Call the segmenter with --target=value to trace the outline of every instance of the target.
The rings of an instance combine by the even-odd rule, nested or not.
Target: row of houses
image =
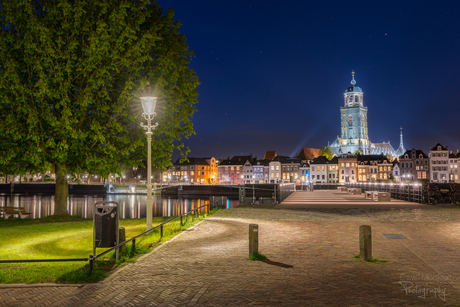
[[[309,164],[308,162],[319,156],[319,149],[307,148],[303,148],[296,157],[279,156],[276,151],[267,151],[263,159],[258,159],[251,154],[222,159],[208,158],[204,159],[198,158],[188,158],[189,161],[185,162],[176,161],[172,166],[162,173],[162,182],[170,182],[224,184],[260,183],[301,182],[305,182],[309,180]],[[196,169],[201,170],[197,173]]]
[[[449,151],[447,146],[445,147],[438,143],[426,154],[421,150],[412,149],[407,151],[402,155],[391,161],[391,158],[383,155],[343,155],[329,160],[324,157],[320,157],[310,162],[311,183],[335,183],[358,182],[364,182],[385,180],[406,181],[424,181],[438,183],[447,183],[449,182],[460,183],[460,153],[458,149],[456,153]]]
[[[363,182],[393,180],[398,181],[427,181],[443,183],[450,182],[460,182],[460,152],[449,152],[448,148],[438,143],[426,155],[422,150],[411,149],[395,159],[382,155],[364,155],[346,154],[328,159],[324,156],[320,156],[320,149],[305,148],[295,157],[281,156],[275,151],[267,151],[263,159],[258,159],[252,155],[241,155],[218,160],[214,158],[189,158],[187,162],[177,161],[162,174],[162,182],[202,183],[217,184],[276,183],[303,183],[324,184],[328,183],[339,184],[349,182]]]
[[[252,155],[243,155],[225,159],[207,158],[190,158],[186,161],[182,162],[178,160],[166,170],[152,174],[152,181],[166,183],[234,184],[251,183],[311,183],[315,184],[381,181],[387,180],[406,181],[427,181],[439,183],[455,182],[460,184],[460,150],[454,153],[438,143],[426,153],[419,149],[406,150],[404,154],[395,159],[382,155],[360,155],[346,154],[328,159],[321,155],[320,149],[303,148],[297,156],[291,157],[278,155],[276,151],[267,151],[263,159],[258,159]],[[126,171],[119,177],[111,176],[111,180],[119,183],[128,182],[145,182],[147,173],[145,168],[133,168],[132,172]],[[8,182],[15,181],[54,181],[54,172],[50,171],[40,175],[9,176]],[[100,178],[96,175],[82,174],[81,182],[102,182],[105,178]],[[6,178],[0,178],[0,182],[6,182]]]

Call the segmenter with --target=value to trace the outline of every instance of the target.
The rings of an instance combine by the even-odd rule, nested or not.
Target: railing
[[[283,184],[247,184],[239,186],[239,203],[242,204],[247,202],[247,199],[251,203],[256,203],[256,201],[267,203],[270,198],[273,203],[281,202],[295,191],[295,183],[285,183]]]
[[[313,189],[316,190],[336,190],[339,185],[339,183],[314,183],[313,185]]]
[[[384,183],[362,182],[355,183],[346,183],[345,186],[352,188],[361,188],[363,192],[368,191],[376,191],[387,192],[391,193],[391,198],[403,200],[411,202],[423,203],[427,202],[422,198],[422,185],[415,183],[410,184],[406,183]]]
[[[181,225],[183,225],[183,218],[195,211],[195,218],[199,217],[198,216],[198,212],[201,208],[208,207],[208,212],[215,208],[219,207],[218,201],[214,201],[202,206],[196,208],[178,216],[171,219],[163,223],[143,232],[142,233],[131,238],[97,255],[91,255],[87,258],[78,258],[56,259],[42,259],[20,260],[0,260],[0,263],[18,263],[41,262],[68,262],[89,261],[89,274],[92,274],[94,261],[104,255],[125,245],[129,242],[132,242],[132,246],[131,253],[134,253],[135,249],[135,241],[136,239],[157,229],[160,228],[160,234],[163,238],[163,226],[175,220],[180,219],[181,221]]]

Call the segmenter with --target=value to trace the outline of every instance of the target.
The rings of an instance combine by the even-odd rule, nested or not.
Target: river
[[[75,215],[87,218],[92,218],[93,205],[97,201],[115,201],[119,204],[120,210],[120,219],[145,218],[146,214],[146,195],[108,194],[106,195],[70,195],[68,199],[67,209],[70,215]],[[27,213],[31,213],[30,218],[41,218],[54,214],[54,195],[44,194],[39,194],[27,196],[18,194],[12,196],[4,194],[0,196],[0,206],[24,207]],[[176,216],[194,209],[209,203],[209,197],[200,196],[192,197],[173,197],[153,195],[153,217],[163,217]],[[238,203],[238,199],[234,200],[224,197],[225,208],[237,207]]]

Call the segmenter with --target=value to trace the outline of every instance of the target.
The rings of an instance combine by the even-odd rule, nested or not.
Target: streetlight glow
[[[151,137],[153,133],[152,130],[159,124],[157,123],[151,124],[151,122],[156,115],[155,110],[157,98],[151,94],[151,88],[148,82],[145,88],[144,95],[140,97],[141,102],[144,112],[142,115],[147,122],[147,126],[142,123],[140,125],[146,130],[147,138],[148,159],[147,160],[148,163],[147,168],[147,193],[146,210],[147,230],[150,230],[152,227],[152,206],[153,202],[152,195],[151,172]]]

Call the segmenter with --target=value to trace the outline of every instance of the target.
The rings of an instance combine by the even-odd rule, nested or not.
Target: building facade
[[[328,181],[328,167],[329,161],[326,157],[322,156],[319,156],[311,161],[310,166],[311,183],[314,184],[327,183]]]
[[[296,183],[300,182],[301,173],[300,168],[302,164],[303,164],[301,160],[297,158],[293,158],[285,157],[285,158],[281,160],[281,166],[282,172],[281,174],[283,183]]]
[[[352,182],[356,182],[357,180],[357,172],[358,164],[357,155],[347,154],[348,155],[343,155],[339,157],[338,161],[339,169],[339,183],[343,184],[345,183]]]
[[[239,184],[244,183],[244,176],[243,172],[244,172],[243,168],[248,160],[251,164],[253,160],[252,154],[247,156],[235,156],[231,159],[229,158],[221,160],[217,166],[217,176],[219,184]],[[250,168],[246,168],[247,171]]]
[[[448,146],[445,147],[438,143],[430,150],[430,181],[436,183],[445,183],[449,182],[449,155]]]
[[[212,183],[212,176],[211,161],[215,162],[215,158],[203,159],[205,158],[188,158],[188,161],[180,162],[180,159],[173,163],[173,166],[169,167],[165,172],[164,171],[162,177],[163,182],[180,183],[191,183],[208,184]]]
[[[404,154],[399,157],[399,165],[401,177],[401,181],[413,181],[430,180],[430,158],[421,150],[411,149],[413,150],[407,150]]]
[[[328,179],[328,183],[338,183],[339,173],[338,157],[336,156],[335,156],[329,161],[328,166],[328,173],[327,175]]]
[[[460,159],[458,157],[460,154],[457,149],[457,153],[456,154],[451,151],[449,155],[449,181],[453,183],[458,183],[460,182],[459,173],[459,163]]]

